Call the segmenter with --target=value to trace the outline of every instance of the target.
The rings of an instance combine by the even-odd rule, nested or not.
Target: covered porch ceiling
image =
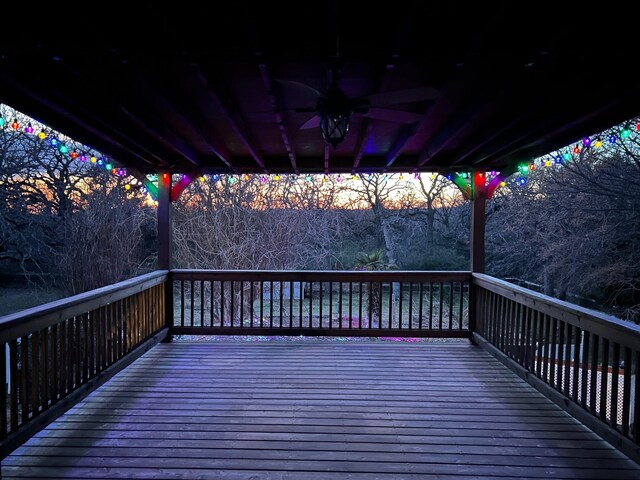
[[[27,17],[35,28],[18,23],[4,25],[0,51],[0,100],[125,164],[145,172],[266,173],[303,172],[326,173],[415,171],[503,170],[581,139],[640,114],[640,84],[634,71],[635,21],[630,12],[580,9],[563,13],[548,3],[488,2],[391,2],[383,10],[360,2],[319,1],[294,4],[271,2],[239,2],[205,11],[175,5],[168,10],[149,8],[142,13],[113,11],[97,4],[86,10],[65,11],[59,6],[30,11]],[[338,87],[352,111],[347,137],[334,148],[322,139],[315,109],[324,107],[315,90],[326,95],[334,71]]]

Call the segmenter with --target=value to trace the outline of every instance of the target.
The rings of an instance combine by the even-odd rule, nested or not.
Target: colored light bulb
[[[111,163],[106,163],[105,165],[105,169],[109,171],[110,169],[111,171],[113,167]]]
[[[231,184],[235,183],[236,180],[232,175],[229,179],[229,183]]]
[[[500,184],[501,187],[505,187],[506,186],[506,182],[505,181],[501,181]]]
[[[69,150],[65,143],[61,144],[60,143],[59,149],[58,147],[60,153],[65,154],[67,154]]]
[[[19,125],[16,119],[15,121],[15,118],[11,124],[11,128],[16,131],[19,129]]]
[[[566,160],[570,160],[571,158],[571,154],[567,152],[566,151],[563,155],[563,159]]]
[[[620,135],[622,139],[626,139],[630,137],[631,131],[629,127],[625,126],[621,131],[621,133]]]
[[[29,134],[33,134],[34,130],[34,129],[30,123],[25,128],[25,133]]]
[[[526,183],[526,178],[522,177],[520,179],[519,177],[518,183],[521,185],[525,185]]]
[[[267,180],[266,176],[262,175],[260,180],[262,184],[263,183],[266,183],[267,181]]]
[[[609,143],[616,143],[617,139],[617,138],[614,134],[610,134],[608,138]]]
[[[124,187],[125,190],[129,190],[131,189],[131,185],[130,184],[126,184]]]
[[[415,174],[414,172],[414,179],[420,179],[420,175],[417,171]]]
[[[280,175],[276,174],[274,177],[274,181],[279,181],[281,179]]]
[[[45,132],[44,131],[40,131],[38,134],[38,138],[41,140],[44,140],[46,137],[47,136]]]
[[[81,162],[86,162],[87,158],[86,155],[83,154],[82,156],[81,154],[79,158]]]
[[[561,164],[562,162],[562,156],[558,155],[554,157],[554,160],[556,164]]]
[[[200,176],[199,179],[200,182],[203,183],[205,182],[206,178],[204,176]]]
[[[312,177],[309,175],[306,176],[306,181],[310,182],[312,181]]]
[[[584,137],[582,141],[584,146],[587,147],[589,147],[591,145],[591,141],[590,137]]]
[[[573,151],[575,154],[579,154],[581,150],[580,149],[578,145],[576,145],[573,150]]]
[[[550,160],[546,160],[544,164],[546,168],[547,167],[549,167],[553,164],[552,163]]]
[[[126,169],[122,168],[119,168],[117,172],[119,176],[124,177],[126,174]]]
[[[599,138],[597,138],[594,144],[596,148],[601,148],[603,144],[602,140]]]
[[[76,151],[72,151],[70,155],[71,158],[75,160],[76,159],[77,159],[79,155]]]
[[[102,166],[104,163],[103,159],[101,158],[97,160],[97,165]]]
[[[6,123],[5,119],[1,116],[0,117],[0,128],[4,127]]]
[[[336,178],[336,182],[338,182],[338,183],[342,181],[342,179],[340,175],[339,174]]]
[[[95,156],[91,156],[90,158],[90,162],[92,163],[96,163],[97,162],[97,158]]]
[[[400,174],[399,179],[399,180],[403,180],[404,176],[403,178],[403,174]]]
[[[219,175],[217,174],[213,174],[212,176],[212,180],[215,181],[217,181],[219,179]]]

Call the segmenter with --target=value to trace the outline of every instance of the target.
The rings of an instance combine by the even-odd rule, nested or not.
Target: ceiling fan
[[[437,89],[430,87],[423,87],[378,93],[370,95],[352,98],[347,96],[340,88],[338,82],[338,67],[331,68],[331,80],[329,89],[323,92],[310,85],[302,82],[287,80],[276,80],[283,85],[314,94],[316,103],[312,106],[299,107],[291,109],[297,112],[311,112],[315,115],[303,124],[300,129],[320,128],[324,141],[335,147],[344,140],[349,128],[351,116],[355,114],[370,118],[392,122],[409,124],[418,122],[424,115],[412,112],[390,109],[385,106],[433,100],[439,97],[440,93]]]

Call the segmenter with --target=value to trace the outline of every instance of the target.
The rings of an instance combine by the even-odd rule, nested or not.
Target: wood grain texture
[[[640,467],[554,404],[481,349],[466,343],[350,342],[314,342],[309,341],[276,343],[176,342],[158,345],[39,433],[2,462],[2,478],[137,479],[318,479],[539,478],[640,478]]]

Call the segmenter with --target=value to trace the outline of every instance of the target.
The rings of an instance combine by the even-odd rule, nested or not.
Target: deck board
[[[611,479],[640,478],[640,467],[543,396],[479,348],[461,343],[352,342],[210,343],[176,342],[157,346],[23,445],[3,461],[1,478],[140,479],[281,479],[286,480],[470,478],[594,478]]]

